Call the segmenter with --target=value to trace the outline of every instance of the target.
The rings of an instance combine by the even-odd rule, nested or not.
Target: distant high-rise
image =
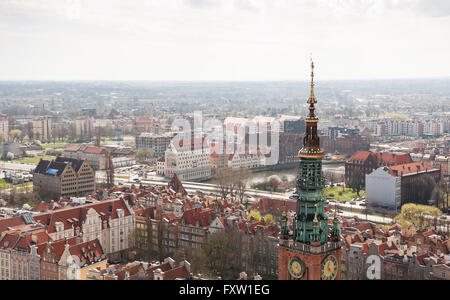
[[[43,117],[41,118],[33,121],[32,126],[33,124],[33,138],[42,142],[50,142],[52,139],[52,122],[51,118],[47,117]]]

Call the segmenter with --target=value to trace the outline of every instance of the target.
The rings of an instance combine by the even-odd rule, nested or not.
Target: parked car
[[[356,205],[356,201],[350,201],[351,206],[352,205]]]
[[[341,204],[345,204],[348,203],[344,200],[340,201]]]

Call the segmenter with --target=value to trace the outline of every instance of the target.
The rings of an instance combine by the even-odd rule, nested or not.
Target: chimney
[[[191,268],[191,264],[187,261],[185,260],[183,261],[182,261],[180,265],[185,267],[185,268],[188,274],[189,273],[190,273]]]

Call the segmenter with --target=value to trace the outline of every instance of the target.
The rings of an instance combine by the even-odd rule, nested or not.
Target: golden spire
[[[311,81],[310,96],[307,102],[307,103],[312,105],[317,103],[317,101],[315,97],[314,90],[314,63],[311,56]]]

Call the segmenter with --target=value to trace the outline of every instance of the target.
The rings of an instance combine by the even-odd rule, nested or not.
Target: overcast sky
[[[0,0],[0,79],[29,80],[267,80],[306,80],[309,75],[309,59],[312,52],[316,65],[317,79],[420,78],[450,76],[450,0],[444,0],[119,0]]]

